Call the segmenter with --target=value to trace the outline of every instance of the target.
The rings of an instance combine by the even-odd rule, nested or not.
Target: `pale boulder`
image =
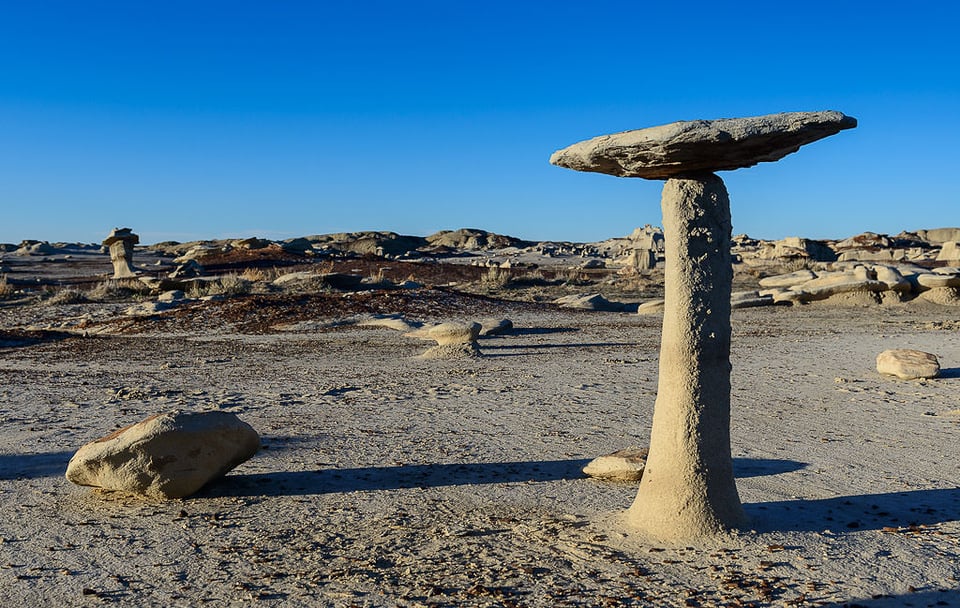
[[[917,283],[923,288],[927,289],[940,288],[953,288],[960,287],[960,274],[927,273],[923,274],[917,274],[916,279]]]
[[[911,349],[890,349],[879,354],[876,359],[877,371],[882,374],[895,376],[905,380],[937,377],[940,372],[940,366],[937,357],[933,354]]]
[[[590,477],[613,481],[633,482],[640,481],[642,477],[648,453],[648,449],[632,447],[624,449],[593,459],[581,470]]]
[[[255,430],[232,413],[215,411],[198,413],[175,411],[152,416],[81,447],[69,462],[66,473],[67,479],[75,484],[144,495],[153,498],[181,498],[195,493],[208,483],[220,477],[255,454],[260,446],[259,436]]]

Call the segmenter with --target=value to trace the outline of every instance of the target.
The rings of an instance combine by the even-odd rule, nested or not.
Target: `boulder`
[[[475,343],[479,335],[481,328],[481,324],[474,322],[468,323],[446,322],[429,328],[427,331],[427,336],[435,341],[440,345],[455,345]]]
[[[552,302],[563,308],[600,311],[617,312],[623,311],[625,304],[610,301],[598,294],[577,294],[565,296],[557,299]]]
[[[637,314],[641,315],[662,314],[665,307],[665,302],[662,298],[661,299],[653,300],[642,303],[638,306]]]
[[[405,332],[412,332],[423,326],[418,322],[411,322],[399,315],[373,315],[373,316],[359,320],[356,325],[361,326],[383,327]]]
[[[578,143],[554,153],[550,160],[552,164],[576,170],[602,173],[623,177],[639,177],[649,179],[660,179],[754,166],[758,163],[775,161],[798,150],[801,146],[856,126],[857,120],[835,111],[783,113],[745,118],[710,120],[682,121],[660,126],[602,136]]]
[[[900,292],[908,292],[912,290],[911,283],[894,267],[883,265],[875,265],[873,268],[876,280],[884,284],[886,290],[890,290]]]
[[[175,411],[152,416],[136,424],[123,428],[80,448],[69,462],[66,473],[67,479],[76,484],[139,494],[155,498],[181,498],[195,493],[208,483],[220,477],[255,454],[260,444],[259,436],[255,430],[232,413],[215,411],[197,413]]]
[[[925,273],[916,275],[915,279],[917,283],[922,289],[945,288],[953,288],[960,287],[960,274]]]
[[[489,336],[500,335],[508,333],[512,330],[514,326],[511,320],[507,319],[484,319],[481,323],[480,336]]]
[[[595,478],[613,481],[634,482],[639,481],[642,477],[648,452],[645,448],[631,447],[601,456],[591,461],[582,469],[585,474]]]
[[[905,380],[937,377],[940,372],[940,366],[937,357],[933,354],[911,349],[890,349],[879,354],[876,359],[877,371],[882,374],[895,376]]]

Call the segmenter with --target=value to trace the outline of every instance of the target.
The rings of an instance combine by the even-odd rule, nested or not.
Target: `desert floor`
[[[234,323],[236,302],[208,302],[132,324],[119,315],[124,305],[0,306],[0,594],[8,606],[96,605],[181,606],[246,604],[340,606],[960,606],[960,309],[921,303],[869,308],[769,307],[734,311],[732,446],[739,490],[752,528],[682,546],[664,546],[629,530],[620,521],[637,488],[587,479],[579,470],[591,458],[625,447],[646,445],[656,392],[660,319],[636,314],[566,311],[544,304],[506,302],[423,289],[417,299],[384,292],[378,306],[420,321],[511,319],[514,332],[481,340],[482,358],[420,360],[427,344],[390,329],[331,323],[338,316],[311,299],[289,303],[297,313],[248,325]],[[263,451],[196,497],[160,503],[71,485],[62,474],[78,446],[156,412],[176,409],[234,411],[262,434]],[[901,381],[876,374],[874,358],[882,349],[913,347],[938,354],[945,373],[933,381]],[[21,331],[81,318],[89,334]]]

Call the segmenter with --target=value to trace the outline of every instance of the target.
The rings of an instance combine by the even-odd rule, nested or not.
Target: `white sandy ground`
[[[732,446],[740,492],[753,529],[677,547],[651,542],[620,525],[618,517],[634,498],[635,487],[584,479],[579,469],[591,457],[633,445],[645,445],[655,397],[660,320],[628,314],[506,310],[518,329],[515,334],[482,340],[483,358],[453,361],[417,360],[425,345],[389,329],[348,327],[326,332],[243,335],[229,332],[76,338],[0,349],[0,596],[6,606],[87,606],[113,603],[134,606],[262,605],[357,606],[960,606],[960,309],[926,304],[879,308],[773,307],[734,311]],[[266,449],[196,497],[163,503],[75,487],[63,478],[66,462],[79,445],[156,412],[176,408],[229,410],[259,430]],[[934,381],[901,381],[876,374],[875,354],[897,346],[937,353],[945,374]],[[24,308],[0,309],[0,327],[24,325]]]

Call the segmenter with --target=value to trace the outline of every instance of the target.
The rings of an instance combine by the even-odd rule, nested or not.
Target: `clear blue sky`
[[[145,242],[250,236],[277,238],[373,228],[423,236],[444,228],[475,227],[530,239],[601,240],[659,220],[660,182],[578,173],[548,165],[552,151],[596,135],[676,121],[832,109],[854,116],[861,126],[808,146],[779,162],[722,174],[731,196],[735,232],[768,239],[794,235],[820,238],[960,225],[960,198],[954,180],[960,172],[960,47],[956,42],[960,10],[954,2],[755,2],[523,1],[260,1],[0,1],[0,243],[28,240],[100,242],[114,226],[130,226]]]

